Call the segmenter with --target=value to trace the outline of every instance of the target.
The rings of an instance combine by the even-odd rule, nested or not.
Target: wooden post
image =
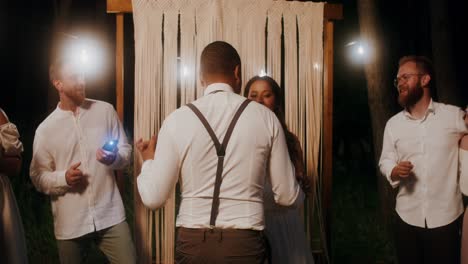
[[[331,202],[333,170],[332,171],[333,155],[333,75],[333,32],[334,26],[333,22],[325,21],[324,28],[324,81],[323,116],[323,151],[322,178],[323,185],[322,201],[323,219],[326,233],[327,243],[330,246],[330,228]]]
[[[334,25],[333,20],[342,19],[342,5],[334,4],[326,4],[324,10],[324,84],[323,107],[323,131],[322,174],[323,191],[322,196],[322,214],[325,231],[326,245],[329,250],[331,247],[331,227],[330,223],[331,213],[332,194],[333,166],[333,79],[334,54],[333,50],[334,44]],[[329,251],[324,253],[329,254]]]
[[[119,118],[122,123],[124,122],[124,14],[119,12],[116,16],[116,108]],[[123,196],[125,188],[125,181],[123,173],[120,169],[116,173],[116,179],[117,185],[121,195]]]
[[[124,120],[124,14],[119,12],[116,16],[116,76],[116,106],[118,115],[122,123]]]

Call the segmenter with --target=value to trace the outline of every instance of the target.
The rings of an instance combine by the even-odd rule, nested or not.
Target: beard
[[[422,97],[423,95],[423,89],[419,83],[418,83],[412,88],[408,87],[405,95],[404,96],[402,92],[400,92],[398,98],[398,102],[403,108],[408,109],[415,105]]]
[[[68,98],[76,104],[74,105],[81,105],[83,102],[85,98],[85,90],[83,89],[76,89],[78,90],[69,91],[65,93]]]

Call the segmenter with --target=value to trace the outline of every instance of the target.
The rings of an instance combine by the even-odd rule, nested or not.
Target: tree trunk
[[[457,80],[453,50],[454,46],[452,40],[453,31],[451,27],[450,19],[448,15],[448,1],[430,0],[431,37],[432,39],[432,50],[434,67],[437,85],[436,84],[437,97],[440,102],[458,105],[466,102],[462,102],[461,91],[457,84]]]
[[[381,174],[378,168],[378,163],[381,152],[383,140],[383,134],[386,122],[391,116],[395,107],[394,97],[392,93],[391,79],[388,75],[389,62],[382,48],[384,42],[382,38],[383,27],[378,19],[378,14],[375,0],[358,0],[358,10],[361,38],[368,43],[372,50],[368,63],[365,66],[365,74],[367,81],[368,95],[368,99],[372,129],[373,142],[374,148],[374,158],[376,166],[376,174],[378,178],[378,186],[384,220],[387,221],[394,208],[394,196],[391,188],[387,181]]]

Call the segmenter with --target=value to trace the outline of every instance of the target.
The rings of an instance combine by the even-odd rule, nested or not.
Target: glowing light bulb
[[[358,51],[359,54],[362,55],[364,54],[364,48],[361,46],[359,46],[357,51]]]
[[[89,56],[87,50],[83,49],[82,49],[80,53],[80,60],[83,64],[87,64],[89,60]]]
[[[352,41],[346,44],[345,47],[349,47],[349,53],[350,59],[352,59],[353,63],[360,64],[364,64],[369,62],[372,56],[375,52],[371,45],[365,41],[363,40],[355,40],[357,41]]]

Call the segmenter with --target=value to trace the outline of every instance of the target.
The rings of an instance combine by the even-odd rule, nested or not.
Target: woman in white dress
[[[23,146],[19,139],[19,134],[15,125],[9,122],[5,113],[0,108],[0,256],[2,263],[20,264],[27,263],[27,254],[23,228],[21,219],[14,195],[8,177],[18,173],[21,163],[20,155],[23,150]]]
[[[307,240],[300,208],[296,207],[285,207],[276,204],[273,197],[273,193],[271,189],[271,184],[267,182],[264,195],[265,217],[265,232],[270,248],[270,263],[293,264],[314,263],[309,244]],[[246,84],[244,96],[266,106],[275,113],[282,125],[284,131],[291,160],[294,165],[297,179],[305,193],[308,194],[310,190],[310,182],[305,173],[302,150],[298,138],[292,133],[288,129],[285,123],[283,111],[283,101],[280,88],[276,81],[270,77],[266,76],[255,76]]]

